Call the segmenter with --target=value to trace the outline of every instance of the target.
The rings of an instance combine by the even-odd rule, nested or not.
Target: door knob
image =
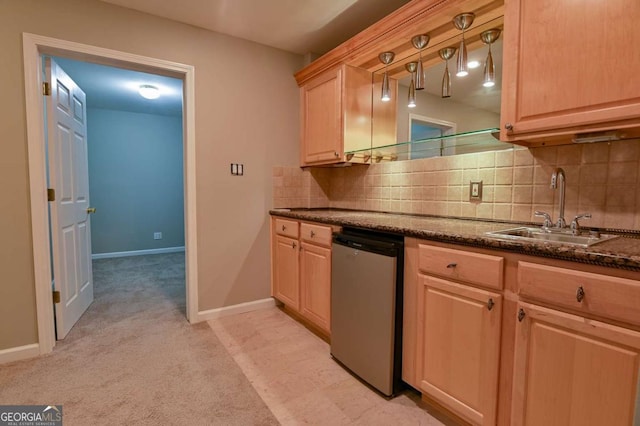
[[[86,209],[87,214],[91,214],[96,213],[96,208],[92,207]]]

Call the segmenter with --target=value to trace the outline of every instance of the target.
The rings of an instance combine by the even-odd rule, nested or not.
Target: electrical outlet
[[[154,232],[153,238],[155,239],[153,240],[158,240],[162,239],[162,232]]]
[[[482,181],[470,181],[470,188],[469,197],[470,201],[480,201],[482,198]]]

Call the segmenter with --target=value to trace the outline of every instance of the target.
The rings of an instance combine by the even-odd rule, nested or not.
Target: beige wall
[[[195,65],[198,251],[200,311],[269,297],[269,234],[267,210],[272,206],[272,169],[275,164],[292,166],[298,163],[298,90],[292,74],[302,66],[302,57],[274,49],[93,0],[0,0],[0,74],[4,83],[4,101],[0,106],[4,142],[0,146],[0,182],[4,182],[0,204],[0,231],[3,241],[0,251],[0,269],[3,273],[0,288],[0,350],[37,342],[30,215],[22,46],[22,33],[26,32],[188,64]],[[244,177],[230,177],[228,165],[232,162],[244,163]]]
[[[591,212],[593,217],[580,223],[587,226],[640,230],[640,141],[621,141],[610,143],[601,143],[527,149],[520,148],[409,161],[400,161],[352,167],[301,171],[295,168],[285,167],[274,167],[274,206],[279,207],[327,207],[517,221],[542,221],[533,215],[534,210],[548,211],[556,221],[559,212],[558,193],[550,188],[550,177],[555,167],[562,167],[567,175],[565,217],[569,223],[577,213]],[[482,202],[469,202],[469,180],[482,180],[484,185]],[[325,194],[324,202],[318,194]]]

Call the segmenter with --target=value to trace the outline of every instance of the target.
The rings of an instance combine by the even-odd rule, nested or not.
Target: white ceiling
[[[117,5],[263,44],[298,54],[314,53],[322,55],[403,5],[410,0],[161,0],[101,0]]]

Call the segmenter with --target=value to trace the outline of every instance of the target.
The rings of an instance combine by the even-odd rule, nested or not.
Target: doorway
[[[192,323],[199,321],[198,314],[197,277],[197,254],[195,158],[195,137],[194,66],[187,65],[46,37],[24,33],[23,39],[28,148],[34,267],[39,349],[41,354],[50,352],[55,344],[53,317],[53,302],[51,288],[51,277],[48,212],[46,177],[46,157],[44,139],[44,115],[42,97],[42,64],[39,58],[43,55],[58,56],[97,63],[126,69],[130,69],[179,78],[184,82],[183,150],[184,162],[184,182],[185,268],[187,319]]]
[[[76,168],[71,181],[78,189],[89,188],[84,202],[90,202],[92,214],[82,214],[86,207],[81,206],[79,216],[86,221],[90,218],[90,232],[78,233],[77,241],[81,235],[90,236],[89,244],[80,244],[70,250],[82,252],[81,258],[92,260],[166,253],[184,252],[183,140],[182,123],[183,86],[180,79],[118,68],[56,56],[44,58],[49,70],[64,73],[73,93],[74,109],[84,105],[83,113],[73,114],[72,121],[83,120],[88,137],[76,140],[74,147],[84,141],[87,148],[66,167]],[[53,272],[56,277],[54,288],[60,292],[60,302],[55,304],[57,341],[63,338],[88,307],[67,311],[82,300],[82,293],[92,292],[93,280],[89,276],[85,287],[77,279],[86,270],[91,274],[91,268],[82,267],[83,262],[77,262],[78,272],[74,275],[65,274],[63,259],[72,259],[73,255],[60,256],[61,251],[69,249],[56,232],[59,214],[52,219]],[[55,132],[54,118],[58,116],[67,117],[67,106],[53,107],[68,98],[55,89],[63,83],[45,76],[52,88],[46,99],[52,110],[48,110],[49,177],[60,175],[57,146],[61,143],[60,132]],[[57,199],[50,203],[50,212],[55,213],[71,207]],[[156,89],[158,97],[146,98],[140,94],[139,87]],[[74,91],[81,91],[86,102],[81,102]],[[79,191],[68,191],[74,194],[70,199],[74,200],[80,196]],[[57,190],[64,180],[50,186]],[[86,174],[89,181],[81,182]]]
[[[455,123],[415,114],[409,114],[410,159],[427,158],[455,154],[455,141],[439,139],[444,136],[456,134],[457,125]]]

